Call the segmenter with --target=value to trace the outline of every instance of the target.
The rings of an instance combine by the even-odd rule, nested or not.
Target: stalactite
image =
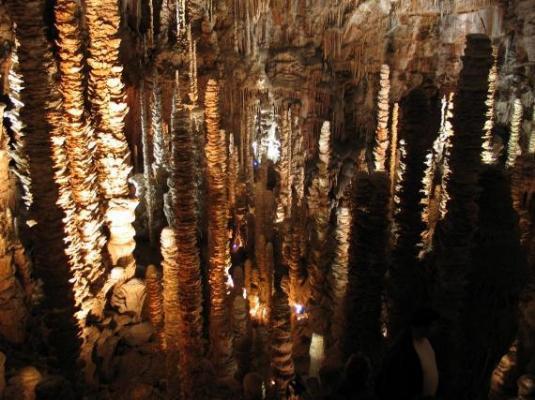
[[[197,105],[198,97],[197,74],[197,43],[193,39],[191,29],[191,24],[189,24],[187,34],[188,34],[189,54],[189,73],[190,87],[188,95],[192,105]]]
[[[226,189],[226,145],[220,132],[219,123],[219,88],[217,82],[210,79],[207,85],[204,103],[205,107],[206,138],[205,153],[207,165],[207,184],[209,227],[208,225],[209,249],[210,318],[209,332],[212,360],[222,379],[229,379],[233,374],[236,366],[232,357],[232,339],[230,328],[228,310],[226,306],[226,298],[227,286],[226,271],[230,263],[229,244],[227,226],[228,207]]]
[[[454,132],[449,163],[451,173],[447,183],[447,188],[450,198],[447,204],[447,213],[436,232],[438,285],[436,300],[438,311],[441,312],[444,336],[451,358],[450,368],[444,372],[444,377],[451,382],[450,390],[452,395],[459,395],[463,383],[459,375],[462,361],[466,356],[462,351],[462,328],[461,321],[464,293],[466,289],[466,275],[471,268],[470,252],[477,219],[478,174],[481,161],[481,151],[487,107],[486,102],[488,90],[488,76],[492,63],[492,50],[489,39],[483,35],[467,35],[467,44],[454,107],[455,113],[451,120]]]
[[[165,350],[166,348],[164,325],[164,317],[162,285],[160,279],[159,273],[157,269],[154,265],[149,265],[146,270],[145,275],[145,279],[147,294],[147,300],[149,312],[149,319],[156,333],[157,345],[160,350]]]
[[[76,308],[70,280],[75,278],[76,270],[80,265],[78,252],[79,244],[74,243],[76,228],[73,217],[74,209],[68,188],[68,177],[65,167],[68,163],[64,150],[65,141],[61,129],[60,103],[54,89],[58,87],[54,77],[56,72],[53,68],[52,56],[43,27],[43,16],[45,12],[45,1],[41,0],[20,1],[10,0],[6,4],[10,14],[17,26],[17,33],[19,41],[20,73],[24,82],[20,100],[26,105],[20,111],[20,117],[31,134],[27,136],[27,152],[30,163],[33,200],[29,216],[37,223],[33,225],[35,266],[37,275],[44,282],[44,293],[47,300],[44,307],[45,315],[44,323],[49,330],[47,338],[64,372],[71,377],[77,374],[76,363],[80,344],[77,334],[76,322],[73,318]],[[69,203],[65,215],[57,203]],[[77,297],[78,302],[83,300]]]
[[[30,163],[27,151],[26,127],[24,123],[21,119],[21,110],[24,106],[21,97],[21,93],[23,89],[23,81],[20,73],[20,69],[18,53],[18,48],[20,45],[16,39],[15,46],[11,53],[11,63],[8,77],[9,91],[9,98],[13,108],[5,114],[10,122],[11,130],[13,134],[11,157],[14,161],[15,166],[14,171],[21,184],[22,193],[21,196],[27,209],[30,209],[33,199],[31,188]]]
[[[147,37],[148,47],[150,48],[154,47],[154,5],[153,0],[148,0],[149,9],[149,13],[148,17],[149,21],[149,25],[147,31]]]
[[[89,34],[88,58],[89,72],[89,89],[88,93],[97,141],[96,155],[97,163],[98,180],[103,198],[107,200],[118,197],[129,197],[128,178],[131,168],[128,164],[129,154],[128,146],[124,133],[124,121],[128,108],[125,101],[125,93],[122,81],[122,67],[119,63],[119,48],[121,40],[118,34],[120,21],[120,16],[117,2],[113,0],[87,0],[85,4],[87,23]]]
[[[331,315],[331,306],[328,301],[329,286],[327,279],[327,266],[325,260],[325,253],[326,238],[330,214],[330,203],[329,194],[330,188],[329,173],[330,151],[330,123],[325,121],[322,127],[319,142],[319,150],[318,173],[313,182],[308,198],[308,211],[313,219],[313,233],[311,250],[309,262],[309,273],[310,295],[309,304],[312,321],[311,322],[315,332],[322,335],[324,334]]]
[[[83,313],[88,313],[92,306],[90,302],[94,299],[97,282],[102,279],[105,273],[102,256],[102,251],[105,241],[101,228],[102,222],[98,191],[96,170],[94,164],[95,139],[92,131],[84,115],[83,58],[78,17],[79,10],[77,4],[66,0],[60,0],[56,3],[55,12],[55,18],[58,35],[57,43],[58,47],[60,74],[59,86],[63,104],[62,115],[63,133],[65,137],[66,152],[68,164],[69,184],[75,208],[74,218],[79,238],[80,251],[83,265],[83,270],[77,272],[84,277],[76,280],[74,290],[85,299],[81,304]],[[83,282],[83,287],[77,287]]]
[[[375,134],[376,143],[374,147],[374,159],[376,171],[384,171],[386,167],[386,155],[389,143],[388,125],[389,119],[389,103],[390,81],[390,69],[388,65],[385,64],[381,66],[380,75],[380,87],[377,100],[377,128]]]
[[[178,368],[179,364],[181,323],[179,296],[179,271],[177,243],[175,233],[172,228],[166,227],[161,231],[161,246],[163,277],[163,296],[164,318],[164,327],[166,350],[167,393],[172,397],[178,397],[180,392],[179,373]]]
[[[160,12],[160,23],[158,39],[159,44],[162,48],[167,44],[168,40],[169,32],[169,28],[171,16],[170,15],[169,0],[162,0]]]
[[[294,375],[294,365],[292,357],[292,344],[291,325],[290,320],[291,316],[290,307],[287,296],[280,288],[275,291],[273,298],[273,308],[271,318],[271,362],[276,389],[279,394],[280,398],[285,398],[287,385]]]
[[[234,215],[236,206],[237,196],[238,174],[238,150],[234,143],[234,135],[230,133],[229,142],[229,147],[228,168],[227,166],[228,174],[228,200],[231,217],[234,221]]]
[[[198,217],[197,212],[196,162],[195,148],[193,144],[193,130],[191,124],[191,118],[186,108],[180,104],[178,92],[175,96],[175,104],[174,115],[171,184],[171,195],[174,212],[173,227],[175,237],[177,262],[178,294],[177,298],[181,324],[179,335],[181,351],[179,356],[180,392],[183,399],[197,399],[202,388],[199,383],[200,363],[203,355],[202,334],[202,302],[200,261],[197,240]],[[228,251],[228,238],[226,242]]]
[[[497,78],[497,49],[493,47],[493,52],[494,62],[490,70],[488,79],[489,85],[486,104],[488,108],[486,115],[487,118],[485,123],[484,130],[482,157],[482,162],[486,164],[495,164],[497,160],[493,150],[493,145],[492,141],[494,122],[494,98],[496,90]]]
[[[519,99],[515,99],[513,105],[513,110],[511,119],[510,134],[508,144],[507,153],[506,168],[513,168],[515,165],[517,159],[521,152],[519,140],[520,138],[520,133],[523,110],[521,101]]]

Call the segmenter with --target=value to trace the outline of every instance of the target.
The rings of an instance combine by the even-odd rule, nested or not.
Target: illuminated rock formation
[[[515,99],[513,103],[513,107],[511,121],[509,142],[508,143],[507,153],[506,168],[513,168],[515,165],[517,159],[521,153],[520,142],[519,144],[520,137],[520,133],[523,110],[522,104],[519,99]]]
[[[10,1],[6,5],[17,26],[17,35],[20,42],[18,53],[20,60],[20,73],[24,82],[24,87],[20,93],[20,99],[25,105],[20,111],[20,117],[31,134],[27,136],[26,146],[32,183],[33,200],[29,215],[36,223],[31,229],[35,239],[33,251],[35,258],[35,268],[37,275],[44,281],[45,308],[48,312],[44,321],[49,330],[48,340],[59,360],[63,371],[70,376],[76,375],[77,370],[74,366],[78,357],[79,341],[77,337],[77,328],[73,319],[75,312],[75,300],[70,281],[73,277],[70,270],[79,266],[78,244],[74,243],[76,228],[74,224],[72,200],[66,187],[68,178],[65,168],[68,163],[64,150],[65,139],[62,135],[60,121],[61,104],[53,89],[57,87],[57,81],[51,77],[57,72],[52,69],[52,55],[43,29],[45,9],[45,2],[41,0],[34,0],[26,2]],[[67,208],[60,207],[56,203],[71,203]],[[83,296],[76,299],[79,306]],[[68,210],[66,216],[62,210]]]
[[[387,152],[389,145],[389,134],[388,130],[389,114],[390,71],[389,65],[385,64],[381,66],[380,75],[380,86],[377,98],[377,126],[375,134],[374,159],[376,171],[385,171],[386,166]]]
[[[151,323],[155,330],[157,339],[158,346],[160,350],[165,350],[166,346],[165,344],[164,323],[164,315],[161,278],[157,268],[153,265],[149,265],[146,270],[145,275],[145,280],[147,289],[147,299],[149,311],[149,318]]]
[[[180,102],[179,93],[175,93],[175,99],[171,170],[170,183],[171,196],[174,212],[173,227],[176,249],[177,277],[177,296],[180,327],[178,334],[180,387],[181,399],[197,399],[202,389],[199,384],[200,365],[203,354],[202,331],[202,307],[201,274],[199,252],[197,241],[197,189],[195,179],[196,169],[192,127],[190,114]],[[228,252],[228,238],[226,242]]]
[[[96,153],[98,180],[103,198],[107,200],[117,197],[128,197],[129,193],[127,180],[131,169],[128,164],[129,151],[124,132],[124,119],[128,110],[125,100],[124,86],[122,82],[122,67],[119,63],[119,48],[121,40],[118,34],[120,19],[118,4],[112,0],[87,0],[85,6],[87,25],[89,36],[88,57],[89,73],[89,97],[94,128],[97,141]]]
[[[11,188],[12,178],[9,173],[8,139],[3,126],[0,122],[0,336],[9,342],[18,343],[23,343],[25,339],[26,325],[28,315],[24,301],[24,293],[15,274],[17,272],[15,248],[17,240],[13,223],[13,216],[11,208],[13,201]],[[0,116],[4,116],[4,105],[0,103]]]
[[[325,261],[325,254],[326,238],[331,208],[329,196],[330,187],[329,172],[330,150],[330,123],[326,121],[322,126],[319,144],[318,174],[313,181],[308,198],[308,211],[313,220],[313,233],[308,266],[309,270],[310,297],[309,304],[311,315],[311,321],[314,332],[323,335],[327,327],[326,325],[330,319],[332,305],[329,302],[328,266]]]
[[[8,79],[9,89],[9,98],[13,106],[11,110],[6,113],[13,133],[12,148],[11,157],[14,161],[16,167],[14,170],[20,182],[22,190],[22,197],[28,210],[31,206],[33,199],[31,188],[30,161],[28,157],[27,148],[26,128],[24,123],[21,119],[21,109],[25,106],[21,99],[21,93],[23,89],[23,83],[19,65],[18,48],[20,45],[17,40],[11,54],[11,62]]]
[[[484,130],[482,157],[483,164],[493,164],[497,162],[495,154],[493,150],[493,142],[492,140],[494,124],[494,99],[496,90],[497,72],[497,49],[493,47],[493,52],[494,62],[490,70],[488,79],[489,85],[486,104],[488,108],[486,115],[487,118],[485,123]]]
[[[271,363],[273,370],[275,385],[278,393],[283,399],[286,395],[286,389],[289,382],[294,377],[294,366],[292,358],[292,350],[291,325],[290,320],[291,316],[290,307],[287,296],[281,289],[277,289],[274,294],[271,318]]]
[[[227,272],[230,265],[229,240],[227,230],[228,206],[226,188],[226,158],[227,148],[220,127],[218,104],[219,100],[219,90],[217,82],[209,79],[206,89],[204,104],[205,108],[206,139],[205,152],[207,171],[207,187],[209,226],[208,225],[209,249],[210,318],[209,322],[210,354],[215,367],[219,372],[219,376],[223,379],[231,378],[235,369],[235,364],[232,358],[232,341],[227,304]]]
[[[87,303],[94,294],[90,288],[96,286],[95,282],[100,281],[105,273],[102,257],[102,250],[104,246],[105,240],[101,230],[102,220],[99,198],[96,171],[94,163],[95,141],[92,130],[87,122],[84,109],[83,65],[82,44],[80,36],[78,16],[80,11],[75,2],[59,0],[55,8],[55,17],[59,38],[57,42],[60,56],[59,70],[60,74],[59,86],[62,99],[62,115],[63,133],[65,137],[65,151],[68,163],[65,167],[69,175],[68,182],[75,208],[74,213],[74,219],[78,234],[79,248],[83,270],[79,271],[75,286],[75,292],[84,298],[83,303],[86,307],[91,307]]]

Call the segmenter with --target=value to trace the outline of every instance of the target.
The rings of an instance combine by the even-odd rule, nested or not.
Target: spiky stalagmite
[[[330,149],[330,123],[326,121],[322,125],[319,143],[319,150],[318,173],[312,184],[308,199],[308,205],[309,215],[313,216],[313,222],[314,226],[309,266],[309,273],[310,295],[309,304],[311,313],[313,330],[317,333],[323,335],[331,316],[331,311],[328,299],[329,295],[329,291],[324,251],[326,242],[330,211],[329,188],[330,190],[329,173]]]
[[[84,115],[83,58],[80,35],[78,15],[80,11],[76,3],[69,0],[58,0],[55,9],[56,26],[58,31],[58,52],[60,59],[60,91],[63,102],[62,122],[64,126],[64,130],[68,168],[70,176],[69,182],[74,203],[76,208],[75,219],[80,242],[80,248],[84,270],[79,272],[84,276],[75,281],[75,291],[87,291],[81,308],[90,307],[91,296],[95,295],[89,288],[101,279],[105,273],[102,257],[102,251],[105,241],[102,231],[102,217],[100,208],[96,172],[94,164],[95,139],[93,133]]]
[[[24,81],[24,88],[21,92],[21,101],[26,105],[20,111],[21,120],[27,125],[27,132],[33,132],[27,138],[27,151],[30,162],[30,174],[32,178],[32,192],[34,199],[30,212],[31,216],[37,223],[32,229],[35,235],[34,252],[36,263],[36,271],[43,280],[46,299],[45,308],[52,312],[46,313],[45,323],[50,329],[49,341],[55,349],[64,370],[71,376],[76,372],[75,366],[79,345],[76,326],[73,316],[75,309],[69,269],[79,265],[74,233],[76,228],[74,224],[72,201],[68,208],[68,214],[65,220],[65,232],[63,222],[64,214],[56,202],[71,202],[70,193],[66,190],[68,183],[65,167],[67,162],[63,147],[64,143],[61,133],[59,112],[61,105],[56,98],[52,100],[53,90],[57,84],[51,77],[52,55],[43,29],[45,9],[45,0],[24,1],[10,0],[7,4],[10,13],[17,25],[17,34],[20,41],[19,53],[20,61],[20,72]],[[65,238],[71,241],[67,245],[63,242]]]
[[[196,171],[193,137],[193,132],[190,115],[184,105],[179,104],[179,97],[176,93],[175,100],[172,152],[172,169],[170,181],[171,196],[174,212],[174,218],[172,227],[175,233],[178,269],[178,307],[181,323],[179,335],[181,349],[179,358],[180,384],[181,399],[196,399],[200,397],[199,370],[203,354],[202,337],[202,305],[201,276],[199,252],[197,241],[197,230],[198,226],[197,203]]]
[[[486,117],[487,117],[484,128],[483,145],[482,158],[482,162],[486,164],[493,164],[497,162],[496,156],[493,150],[492,138],[494,123],[494,98],[496,89],[497,73],[497,60],[496,47],[493,51],[494,62],[490,70],[488,80],[489,84],[486,103],[488,108],[487,110]]]
[[[531,131],[529,139],[528,148],[528,153],[531,154],[535,154],[535,103],[533,106],[532,114]]]
[[[162,286],[159,272],[154,265],[148,265],[145,275],[145,279],[147,295],[147,301],[149,312],[149,319],[156,333],[157,342],[160,350],[165,350],[165,343],[164,320],[163,299]]]
[[[179,367],[180,341],[181,323],[179,307],[179,272],[177,242],[174,229],[167,227],[162,230],[161,237],[161,246],[163,277],[163,296],[164,318],[164,326],[166,349],[167,390],[169,395],[173,398],[178,397],[180,390],[178,365]]]
[[[280,398],[285,398],[287,385],[294,375],[294,365],[292,357],[292,348],[293,346],[290,321],[291,315],[290,308],[287,295],[279,287],[275,292],[273,297],[271,319],[271,363],[276,387],[279,394]]]
[[[167,171],[166,167],[168,155],[166,149],[164,137],[162,119],[162,95],[157,75],[154,79],[151,106],[151,132],[153,151],[152,150],[153,160],[151,172],[153,179],[154,189],[153,187],[154,226],[150,227],[153,231],[155,237],[157,234],[164,224],[163,205],[164,193],[166,189]]]
[[[282,113],[281,117],[280,146],[280,159],[277,164],[277,169],[280,179],[280,184],[277,201],[277,205],[276,218],[277,222],[281,222],[286,219],[289,218],[291,209],[291,194],[292,196],[291,186],[292,182],[291,177],[292,158],[291,127],[291,115],[288,109],[285,109]]]
[[[454,99],[455,113],[451,121],[455,134],[452,138],[452,145],[449,163],[451,173],[446,183],[450,198],[447,204],[447,214],[436,231],[438,286],[436,301],[442,320],[445,335],[444,339],[451,357],[450,368],[444,372],[445,379],[450,379],[452,394],[460,395],[459,391],[461,382],[458,378],[463,357],[461,343],[462,334],[461,317],[466,280],[466,275],[471,267],[470,257],[477,216],[478,173],[481,162],[481,152],[487,107],[486,102],[488,90],[488,76],[492,63],[492,50],[489,39],[483,35],[468,35],[466,48],[457,93]]]
[[[11,179],[9,171],[8,140],[3,124],[4,109],[5,105],[0,103],[0,311],[0,337],[12,343],[23,343],[25,339],[26,323],[28,314],[24,302],[24,293],[18,283],[15,275],[16,269],[15,248],[16,242],[14,222],[11,208],[13,191],[10,187]]]
[[[377,126],[375,134],[376,143],[374,149],[375,171],[384,171],[386,167],[386,156],[389,143],[389,135],[388,131],[389,113],[390,70],[388,65],[385,64],[381,66],[380,75],[380,87],[377,100],[377,105],[378,109],[377,114]]]
[[[14,171],[20,181],[22,190],[22,198],[27,209],[30,209],[33,199],[31,188],[30,163],[27,151],[26,127],[24,123],[21,119],[21,109],[25,106],[21,99],[21,93],[23,89],[23,82],[20,70],[18,51],[19,44],[17,40],[15,46],[11,54],[11,63],[8,77],[9,91],[9,98],[13,106],[12,108],[6,115],[9,121],[13,135],[12,145],[13,149],[10,153],[15,165]]]
[[[398,159],[397,155],[398,135],[399,104],[396,102],[393,107],[392,114],[391,136],[390,143],[389,170],[389,174],[391,182],[390,187],[390,191],[391,213],[392,213],[394,193],[396,184],[396,174]]]
[[[154,224],[154,185],[151,164],[151,151],[150,139],[148,130],[145,103],[145,94],[143,80],[140,87],[140,121],[141,139],[143,163],[143,174],[145,189],[145,203],[147,222],[147,228],[150,244],[154,243],[155,239]]]
[[[410,316],[415,309],[423,300],[423,280],[422,269],[418,262],[419,246],[422,233],[426,227],[421,218],[422,211],[423,183],[426,152],[432,146],[433,136],[439,131],[439,105],[421,89],[414,89],[404,99],[401,105],[402,111],[399,126],[401,139],[399,144],[404,143],[401,159],[399,163],[402,172],[396,193],[396,210],[394,215],[396,240],[392,254],[392,261],[388,291],[391,308],[389,315],[390,333],[395,337],[398,333],[409,321]]]
[[[228,173],[228,198],[230,214],[231,219],[234,219],[235,207],[236,209],[237,193],[238,177],[239,169],[238,154],[238,150],[234,143],[234,135],[231,133],[229,142]]]
[[[223,379],[231,378],[235,370],[234,361],[232,357],[232,338],[230,328],[226,294],[227,290],[227,280],[226,271],[230,262],[229,243],[227,227],[228,206],[226,188],[226,144],[220,130],[218,98],[219,90],[217,82],[211,79],[207,83],[205,98],[205,111],[206,137],[205,154],[207,166],[208,214],[210,223],[208,227],[209,247],[210,320],[209,329],[211,356],[215,366]]]
[[[127,179],[132,167],[128,166],[129,151],[128,146],[124,133],[124,119],[127,113],[124,86],[122,82],[122,67],[119,63],[119,49],[121,40],[118,34],[120,19],[118,4],[115,0],[87,0],[85,4],[87,23],[89,34],[88,58],[89,70],[89,97],[95,132],[97,139],[97,150],[96,154],[98,178],[102,196],[107,200],[117,197],[128,197],[129,193]]]
[[[421,218],[426,227],[421,234],[420,249],[419,258],[421,259],[432,249],[432,239],[436,224],[440,217],[440,204],[443,198],[447,198],[447,193],[444,189],[442,184],[436,182],[444,182],[448,179],[449,173],[448,161],[449,155],[450,139],[453,133],[451,126],[448,120],[452,115],[452,97],[451,93],[448,97],[444,96],[441,101],[441,120],[439,134],[435,140],[431,149],[427,155],[425,161],[426,166],[422,183],[424,196],[421,201],[423,206]]]
[[[521,151],[519,142],[521,125],[523,110],[522,104],[519,99],[515,99],[513,105],[513,111],[511,119],[510,136],[508,144],[507,153],[506,168],[513,168],[519,155]]]
[[[344,350],[347,355],[360,351],[374,360],[380,352],[381,344],[381,323],[383,278],[386,268],[386,251],[388,240],[388,202],[389,180],[385,173],[377,173],[369,174],[362,172],[355,177],[353,188],[352,203],[352,221],[350,242],[348,284],[345,308],[346,320]]]
[[[303,218],[304,220],[304,209],[303,204],[299,205],[297,203],[297,196],[293,197],[291,224],[289,236],[290,244],[290,248],[288,262],[289,286],[289,299],[291,306],[298,304],[303,304],[302,287],[301,283],[302,279],[301,258],[301,237],[303,233],[301,229]]]
[[[336,227],[336,243],[335,254],[332,266],[331,277],[332,283],[331,283],[333,298],[333,321],[331,327],[331,334],[335,341],[339,341],[343,337],[345,315],[344,310],[344,302],[347,290],[348,278],[349,245],[351,222],[352,221],[349,205],[349,199],[344,198],[336,211],[337,224]]]

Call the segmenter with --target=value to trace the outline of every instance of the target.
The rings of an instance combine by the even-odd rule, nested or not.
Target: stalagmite
[[[226,145],[220,132],[219,123],[219,90],[217,82],[211,79],[207,83],[204,103],[205,107],[206,138],[205,153],[207,169],[207,186],[209,226],[208,225],[209,249],[210,319],[209,323],[210,351],[213,362],[223,380],[231,378],[235,369],[235,364],[232,358],[232,336],[230,330],[228,310],[226,306],[227,300],[227,284],[226,271],[230,263],[229,244],[227,225],[228,206],[226,188]]]
[[[170,15],[169,0],[162,0],[161,4],[160,15],[160,25],[159,30],[158,41],[160,46],[165,46],[168,41],[169,31],[170,19],[171,19]]]
[[[534,104],[532,112],[531,132],[529,138],[528,149],[528,153],[531,154],[535,154],[535,104]]]
[[[374,149],[374,153],[375,171],[384,171],[386,167],[386,159],[389,142],[388,124],[389,120],[389,103],[390,81],[390,69],[388,65],[382,64],[380,72],[380,87],[377,99],[377,126],[375,134],[376,143]]]
[[[290,307],[287,296],[281,289],[277,289],[273,297],[273,308],[271,316],[271,361],[276,388],[281,398],[285,398],[287,385],[294,375],[294,366],[292,356],[292,343],[290,317],[291,319]]]
[[[497,73],[497,49],[493,47],[493,52],[494,62],[490,70],[488,79],[489,85],[486,104],[488,106],[486,116],[487,117],[484,128],[483,146],[482,155],[482,162],[486,164],[495,164],[497,160],[493,150],[493,138],[492,140],[494,123],[494,100],[496,89]]]
[[[390,141],[389,170],[389,174],[391,182],[390,187],[390,197],[391,205],[390,207],[393,211],[393,203],[394,195],[396,184],[396,173],[398,161],[397,147],[398,143],[398,130],[399,108],[399,104],[396,102],[393,107],[392,113],[391,136]]]
[[[506,168],[513,168],[515,165],[517,159],[521,152],[519,140],[520,138],[520,132],[522,119],[523,109],[521,101],[519,99],[515,99],[513,103],[513,109],[512,113],[510,131],[510,135],[508,144],[507,153]]]
[[[446,183],[450,198],[447,203],[447,213],[442,223],[437,229],[440,238],[437,242],[437,266],[439,287],[437,297],[437,306],[442,316],[444,338],[448,344],[452,361],[451,368],[444,372],[444,377],[452,379],[451,394],[460,395],[461,385],[459,374],[463,356],[459,342],[462,335],[463,294],[465,290],[465,278],[471,267],[471,255],[472,241],[477,219],[478,174],[481,160],[481,152],[487,108],[486,101],[488,90],[488,73],[492,66],[492,49],[489,40],[485,35],[467,35],[467,42],[459,84],[458,92],[454,99],[454,113],[451,122],[455,134],[451,139],[451,152],[449,162],[451,172]]]
[[[65,374],[72,377],[79,371],[74,367],[79,354],[79,342],[76,323],[73,319],[75,312],[75,296],[81,296],[76,299],[79,305],[83,300],[83,293],[72,294],[72,284],[68,281],[76,278],[76,268],[80,267],[79,245],[76,241],[76,227],[73,216],[74,210],[65,167],[68,163],[64,148],[65,142],[61,129],[61,105],[57,91],[57,82],[54,78],[56,73],[49,45],[43,28],[45,9],[45,1],[37,0],[22,2],[11,0],[6,4],[10,14],[17,26],[17,33],[20,44],[18,51],[20,59],[20,73],[24,82],[20,99],[25,105],[20,111],[20,117],[27,127],[26,132],[32,132],[27,137],[26,146],[31,176],[33,200],[29,216],[36,222],[31,229],[34,239],[33,253],[35,258],[35,268],[37,276],[42,279],[46,302],[43,308],[45,317],[44,322],[49,331],[47,339]],[[66,204],[67,208],[57,206],[62,202]],[[77,318],[83,318],[82,314],[77,314]]]
[[[332,306],[328,300],[329,287],[327,274],[328,268],[325,261],[325,250],[330,212],[330,202],[329,195],[330,187],[329,172],[330,150],[330,123],[325,121],[322,126],[319,143],[318,175],[314,179],[308,198],[308,207],[309,213],[312,217],[314,229],[312,239],[312,246],[310,250],[309,271],[310,297],[309,301],[313,330],[320,335],[324,334],[331,316]]]
[[[24,293],[15,275],[16,271],[15,265],[16,261],[14,249],[16,242],[15,232],[12,219],[12,211],[9,206],[14,202],[10,195],[10,183],[8,147],[8,139],[2,123],[4,112],[4,104],[0,104],[0,337],[12,343],[23,343],[25,339],[26,325],[28,314],[24,302]]]
[[[161,237],[161,246],[163,277],[163,296],[164,318],[164,326],[166,349],[167,390],[171,397],[178,397],[180,392],[179,373],[178,368],[179,364],[181,323],[179,297],[179,276],[178,253],[175,233],[172,228],[167,227],[162,230]]]
[[[106,216],[110,234],[107,247],[113,265],[118,265],[119,261],[129,271],[135,270],[135,260],[133,254],[136,244],[134,239],[135,231],[132,224],[135,219],[135,209],[139,203],[136,199],[120,198],[114,198],[109,201]]]
[[[13,106],[11,110],[5,114],[10,122],[11,128],[13,135],[12,145],[13,149],[10,153],[11,158],[14,160],[15,166],[14,170],[20,182],[22,190],[22,198],[27,209],[29,210],[33,200],[31,189],[30,162],[27,151],[26,127],[24,123],[21,119],[21,110],[24,106],[21,97],[21,93],[23,89],[23,81],[20,73],[20,69],[18,53],[18,48],[20,45],[16,39],[15,46],[11,53],[11,64],[8,77],[9,91],[9,98]]]
[[[153,85],[151,107],[151,122],[152,152],[153,160],[151,168],[151,174],[154,186],[152,190],[153,219],[153,225],[148,228],[152,230],[153,237],[157,237],[164,224],[163,205],[164,194],[166,191],[166,184],[168,172],[167,167],[169,161],[169,155],[165,144],[162,120],[162,94],[159,82],[158,76],[155,75]]]
[[[157,269],[154,265],[149,265],[146,270],[145,275],[145,279],[149,312],[149,318],[152,325],[155,329],[158,347],[161,351],[166,349],[164,326],[164,317],[163,300],[162,285],[160,275]]]
[[[339,341],[343,338],[345,314],[344,309],[344,303],[347,291],[348,277],[349,245],[351,222],[351,215],[349,205],[349,199],[343,199],[336,212],[336,244],[334,260],[333,259],[331,274],[331,283],[333,298],[333,320],[331,328],[331,334],[335,341]]]
[[[197,242],[197,190],[195,178],[196,174],[196,157],[193,142],[193,130],[191,124],[191,118],[188,111],[180,102],[179,94],[175,92],[175,103],[173,123],[173,133],[170,190],[174,213],[172,224],[176,246],[177,282],[176,286],[180,327],[178,334],[180,351],[179,355],[180,399],[199,399],[202,388],[199,384],[200,364],[203,354],[202,333],[202,301],[200,260]],[[177,90],[179,84],[177,80]]]
[[[88,293],[83,294],[89,297],[82,304],[86,304],[95,293],[91,293],[89,286],[95,287],[95,283],[101,279],[105,273],[102,257],[102,251],[105,241],[101,228],[102,224],[102,217],[100,207],[96,172],[94,163],[95,141],[92,131],[84,115],[83,59],[78,17],[79,10],[77,4],[66,0],[60,0],[56,3],[55,12],[56,25],[59,38],[57,42],[60,61],[60,91],[62,98],[62,120],[68,165],[66,165],[69,175],[69,185],[75,207],[75,223],[78,233],[83,270],[77,273],[84,275],[83,279],[86,283]],[[79,278],[77,284],[83,281]]]
[[[285,109],[280,116],[281,123],[280,138],[280,160],[276,166],[280,178],[280,182],[277,202],[276,221],[281,222],[288,218],[289,218],[291,209],[291,195],[292,177],[291,173],[292,161],[292,155],[291,114],[289,110]]]
[[[145,97],[143,80],[140,87],[140,102],[139,106],[140,110],[140,122],[141,140],[143,163],[143,174],[145,190],[144,196],[147,220],[147,227],[150,243],[152,244],[156,241],[154,225],[154,199],[155,195],[154,190],[154,180],[151,165],[151,147],[149,131],[147,124],[147,118],[144,97]]]
[[[122,81],[122,67],[119,63],[119,48],[121,40],[118,35],[120,20],[119,8],[117,2],[113,0],[87,0],[85,4],[87,23],[89,34],[88,60],[89,68],[89,90],[88,94],[94,123],[95,135],[97,139],[97,149],[96,153],[98,180],[103,198],[107,200],[129,196],[129,190],[127,180],[132,168],[128,165],[129,151],[124,132],[124,119],[128,110],[125,100],[125,93]]]

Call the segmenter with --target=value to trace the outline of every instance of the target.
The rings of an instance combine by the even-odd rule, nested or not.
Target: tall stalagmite
[[[99,200],[96,171],[94,163],[95,139],[92,130],[87,121],[84,110],[83,63],[82,44],[80,36],[78,15],[80,10],[76,3],[69,0],[57,0],[55,11],[56,27],[58,31],[58,52],[60,59],[60,91],[63,103],[62,121],[64,129],[66,152],[68,160],[69,184],[75,206],[75,221],[78,233],[83,266],[83,270],[76,271],[75,296],[82,308],[82,312],[88,313],[95,294],[96,282],[100,281],[105,273],[102,257],[102,251],[105,241],[102,231],[102,217]]]
[[[219,372],[219,376],[223,379],[231,378],[235,370],[235,363],[232,357],[232,340],[227,303],[227,279],[226,272],[230,263],[229,241],[227,227],[228,206],[226,188],[226,158],[227,148],[224,137],[220,131],[219,110],[219,88],[216,80],[210,79],[207,84],[204,103],[205,107],[206,138],[205,153],[207,169],[207,187],[209,223],[208,230],[209,283],[210,287],[210,319],[209,323],[210,353],[215,367]]]
[[[331,317],[332,307],[329,298],[328,265],[325,261],[325,253],[328,227],[331,209],[329,196],[330,188],[329,170],[330,154],[330,140],[331,134],[329,122],[325,121],[321,129],[319,145],[318,173],[313,182],[308,198],[308,211],[313,220],[313,233],[309,264],[309,272],[310,294],[309,305],[311,313],[311,322],[315,333],[322,335],[326,334],[327,324]]]
[[[173,122],[172,157],[170,184],[171,196],[174,212],[172,227],[175,235],[178,270],[177,269],[178,309],[180,316],[180,329],[178,333],[180,342],[179,366],[181,399],[189,399],[193,400],[201,397],[202,386],[199,381],[199,370],[203,354],[202,331],[202,302],[200,262],[197,235],[198,224],[197,207],[196,167],[193,140],[193,132],[190,113],[180,101],[179,94],[176,92]]]
[[[117,197],[128,197],[129,193],[127,181],[131,168],[128,164],[129,151],[124,132],[124,119],[128,109],[125,100],[125,93],[122,81],[122,67],[119,63],[119,48],[121,40],[118,34],[120,21],[120,16],[118,4],[115,0],[86,0],[85,5],[87,24],[89,35],[88,57],[89,71],[89,97],[95,132],[97,139],[97,165],[98,179],[102,196],[107,200]]]
[[[387,155],[387,151],[389,144],[389,134],[388,130],[389,116],[389,104],[390,82],[390,69],[388,65],[385,64],[381,66],[380,75],[380,86],[377,101],[377,126],[375,134],[374,158],[376,171],[385,171]]]
[[[451,120],[454,132],[449,165],[451,172],[446,183],[450,198],[447,204],[447,214],[437,229],[435,236],[437,255],[438,288],[436,298],[436,304],[441,315],[444,337],[450,356],[451,363],[443,373],[441,381],[447,383],[452,395],[461,396],[462,381],[460,375],[463,357],[463,336],[461,322],[464,295],[466,288],[466,276],[471,267],[471,247],[477,220],[478,173],[481,162],[481,153],[487,108],[486,102],[489,82],[488,76],[492,63],[492,50],[489,39],[483,35],[467,35],[467,42],[457,94],[454,99],[454,114]]]
[[[50,312],[44,314],[45,325],[50,329],[49,341],[59,357],[63,369],[70,377],[76,373],[75,363],[78,353],[77,327],[73,317],[75,310],[70,274],[69,256],[74,265],[75,250],[67,257],[63,220],[65,216],[60,207],[56,204],[60,195],[60,184],[55,182],[55,175],[53,171],[53,148],[51,144],[57,132],[61,137],[61,128],[53,125],[60,121],[54,113],[58,114],[61,106],[57,98],[52,99],[53,89],[58,84],[52,77],[52,56],[44,31],[45,0],[20,1],[11,0],[6,3],[10,13],[17,26],[17,33],[19,41],[20,72],[24,82],[24,88],[21,92],[21,101],[26,105],[20,111],[21,119],[32,134],[27,136],[27,148],[34,201],[30,210],[30,215],[37,223],[32,229],[35,238],[34,251],[37,273],[44,283],[45,299],[44,308]],[[56,168],[56,174],[60,174],[66,183],[65,169],[66,157]]]

